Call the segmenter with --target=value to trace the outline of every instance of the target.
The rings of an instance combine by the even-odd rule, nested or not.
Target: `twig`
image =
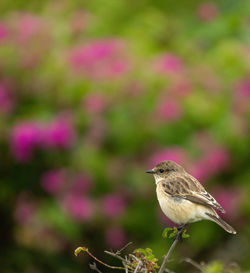
[[[91,269],[98,272],[98,273],[102,273],[97,267],[95,262],[94,261],[92,265],[91,263],[89,264],[90,268]]]
[[[120,253],[128,247],[128,246],[132,244],[132,242],[127,243],[124,247],[123,247],[119,250],[114,253],[118,254],[122,254]]]
[[[198,269],[202,272],[203,272],[204,268],[201,266],[203,265],[201,265],[190,258],[185,258],[180,262],[185,262],[189,263]]]
[[[128,273],[128,267],[127,267],[125,262],[122,262],[123,265],[125,270],[125,273]]]
[[[138,261],[138,263],[133,273],[137,273],[138,270],[140,266],[141,263],[142,265],[142,261],[140,260],[135,256],[131,254],[130,255],[131,257]]]
[[[162,264],[158,273],[163,273],[165,271],[166,265],[168,261],[168,259],[170,255],[174,249],[177,244],[179,240],[178,237],[176,237],[173,242],[168,252],[165,256]]]
[[[77,247],[79,248],[75,249],[75,255],[77,256],[81,251],[86,252],[95,260],[101,264],[109,268],[113,269],[124,270],[124,268],[122,267],[112,266],[105,263],[93,255],[88,249],[89,248],[83,247]]]
[[[126,262],[126,260],[117,254],[117,251],[116,253],[108,251],[105,250],[104,253],[105,253],[120,260],[124,262]]]
[[[167,262],[168,262],[169,258],[170,255],[179,241],[181,242],[182,240],[182,236],[185,231],[185,229],[187,226],[187,224],[185,224],[183,225],[178,228],[177,227],[178,231],[170,248],[168,251],[168,252],[165,256],[162,264],[158,273],[163,273],[165,271]]]
[[[166,268],[165,271],[165,272],[170,273],[175,273],[175,272],[170,270]]]

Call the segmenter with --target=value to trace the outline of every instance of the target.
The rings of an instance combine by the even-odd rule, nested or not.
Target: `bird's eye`
[[[161,174],[162,173],[165,171],[162,169],[159,170]]]

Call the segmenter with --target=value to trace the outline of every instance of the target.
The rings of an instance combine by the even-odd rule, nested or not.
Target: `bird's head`
[[[153,169],[145,171],[147,172],[145,173],[153,174],[156,181],[156,183],[160,180],[166,178],[170,172],[181,172],[185,171],[183,167],[172,161],[168,160],[161,162],[154,167]]]

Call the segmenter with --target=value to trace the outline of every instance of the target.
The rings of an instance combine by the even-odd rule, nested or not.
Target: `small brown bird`
[[[158,200],[161,208],[165,215],[174,222],[181,225],[181,228],[187,224],[190,223],[202,220],[210,220],[216,223],[229,233],[236,234],[236,231],[228,224],[216,213],[215,209],[225,213],[224,209],[220,205],[204,188],[199,182],[199,181],[185,171],[185,169],[176,163],[168,160],[169,161],[164,161],[155,166],[152,170],[148,170],[147,173],[153,174],[156,184],[156,191]]]

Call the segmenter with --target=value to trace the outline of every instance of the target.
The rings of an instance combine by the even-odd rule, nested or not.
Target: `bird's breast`
[[[178,224],[183,224],[201,220],[198,215],[197,213],[200,208],[199,209],[200,206],[196,204],[182,198],[170,196],[169,194],[165,193],[160,183],[157,186],[156,191],[158,200],[161,208],[164,213],[169,219]]]

